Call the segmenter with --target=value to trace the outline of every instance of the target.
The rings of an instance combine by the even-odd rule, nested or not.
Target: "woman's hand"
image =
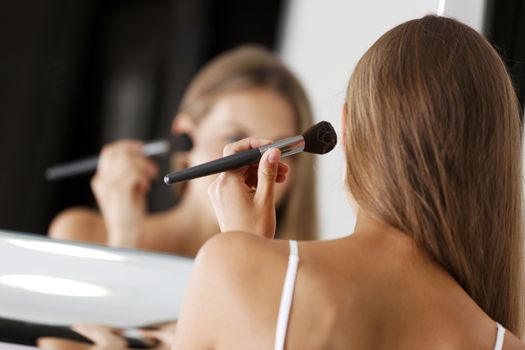
[[[72,326],[71,328],[76,332],[91,340],[95,344],[88,349],[90,350],[116,350],[127,349],[127,343],[124,338],[119,335],[117,330],[108,326],[98,324],[86,323],[80,323]]]
[[[175,333],[177,325],[177,321],[173,321],[157,326],[157,329],[140,329],[140,331],[144,337],[155,339],[157,339],[160,343],[158,347],[155,347],[156,350],[167,349],[171,349],[171,346],[175,337]]]
[[[259,163],[254,165],[222,173],[217,178],[209,187],[208,192],[222,232],[227,231],[241,231],[250,232],[263,237],[274,238],[276,225],[276,219],[274,195],[274,189],[275,183],[285,182],[288,166],[280,162],[280,151],[276,149],[271,149],[264,153]],[[261,146],[270,142],[249,138],[227,145],[222,155],[226,156]]]
[[[119,350],[128,349],[126,341],[123,336],[127,334],[125,331],[104,325],[91,323],[80,323],[74,324],[71,328],[76,332],[91,340],[95,344],[88,349],[90,350]],[[143,337],[152,340],[156,340],[158,343],[151,349],[158,350],[169,350],[174,339],[176,326],[176,320],[162,325],[156,329],[137,329],[136,331]]]
[[[119,141],[105,146],[101,153],[96,173],[91,182],[91,186],[104,219],[107,230],[109,245],[134,248],[138,246],[146,208],[146,196],[149,191],[151,182],[158,174],[158,168],[155,163],[143,155],[141,142],[133,141]]]

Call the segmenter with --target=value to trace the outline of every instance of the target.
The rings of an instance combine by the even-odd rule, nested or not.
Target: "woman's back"
[[[286,338],[285,349],[495,349],[497,324],[482,311],[461,287],[437,264],[431,261],[405,234],[387,227],[384,231],[358,232],[349,237],[332,241],[299,243],[299,262]],[[274,347],[278,310],[288,264],[289,246],[287,241],[269,241],[241,234],[227,234],[216,238],[201,253],[200,268],[209,269],[212,263],[215,271],[213,280],[208,279],[207,284],[215,286],[200,296],[200,307],[212,318],[218,318],[210,324],[216,324],[221,334],[209,345],[215,349],[269,349]],[[524,349],[524,345],[507,331],[504,349]],[[208,304],[215,303],[211,310]],[[227,291],[223,296],[221,290]]]

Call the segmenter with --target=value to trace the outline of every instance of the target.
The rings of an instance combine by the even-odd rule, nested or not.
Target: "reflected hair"
[[[521,338],[523,334],[523,246],[521,124],[516,94],[505,66],[498,54],[478,32],[457,21],[445,17],[428,16],[399,25],[384,35],[361,58],[350,80],[347,93],[345,137],[346,141],[347,185],[355,200],[363,209],[407,234],[434,259],[445,268],[488,315]]]

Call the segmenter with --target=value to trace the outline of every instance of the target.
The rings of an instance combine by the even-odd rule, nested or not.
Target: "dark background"
[[[0,228],[44,234],[52,217],[64,208],[76,205],[95,205],[89,186],[89,175],[51,183],[44,180],[44,171],[48,166],[98,153],[103,144],[123,137],[149,140],[167,136],[182,93],[193,76],[206,61],[223,51],[243,43],[258,43],[271,49],[275,49],[285,0],[250,1],[218,0],[19,0],[0,3],[0,165]],[[509,65],[522,105],[525,97],[525,8],[523,0],[488,0],[484,31]],[[160,210],[175,203],[172,194],[160,183],[150,198],[152,210]]]
[[[504,59],[508,66],[522,107],[522,121],[523,119],[523,108],[525,97],[525,0],[488,0],[486,10],[484,34],[492,43]]]
[[[51,218],[64,208],[75,205],[95,205],[89,184],[91,174],[51,183],[44,179],[45,167],[98,153],[103,144],[121,138],[149,140],[167,136],[181,96],[190,80],[202,65],[220,52],[243,43],[257,43],[274,50],[282,7],[281,0],[250,1],[220,0],[35,0],[31,1],[3,1],[0,7],[0,41],[1,45],[0,70],[0,165],[0,228],[45,234]],[[153,210],[160,210],[174,203],[174,195],[159,182],[150,199]]]

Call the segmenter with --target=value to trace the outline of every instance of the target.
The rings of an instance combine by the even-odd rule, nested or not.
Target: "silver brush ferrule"
[[[299,135],[280,140],[275,142],[258,148],[260,152],[261,156],[267,151],[272,148],[278,148],[281,152],[281,158],[283,158],[303,151],[305,146],[305,141],[303,135]]]
[[[149,156],[157,155],[169,152],[170,148],[170,143],[166,140],[161,140],[157,141],[146,144],[142,147],[142,151],[144,155]]]

